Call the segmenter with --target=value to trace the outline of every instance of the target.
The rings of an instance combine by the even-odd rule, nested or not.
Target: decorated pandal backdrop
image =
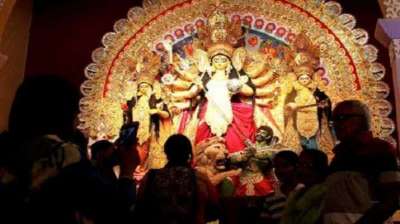
[[[368,43],[369,34],[356,26],[356,20],[352,15],[344,13],[338,3],[319,0],[244,0],[220,1],[192,0],[181,1],[163,0],[145,0],[142,8],[136,7],[129,10],[128,18],[116,21],[113,32],[105,34],[102,40],[104,46],[95,50],[92,55],[93,62],[85,70],[87,79],[80,88],[84,96],[80,103],[80,129],[94,139],[115,139],[123,125],[133,121],[139,121],[138,142],[144,167],[153,168],[162,167],[165,163],[162,145],[172,133],[182,133],[188,136],[194,144],[197,164],[209,164],[211,159],[218,168],[218,161],[227,151],[231,159],[240,161],[247,155],[262,157],[283,149],[289,149],[299,152],[302,147],[322,150],[330,155],[335,142],[334,134],[330,125],[332,108],[339,102],[350,99],[360,100],[368,105],[373,115],[372,124],[374,135],[396,144],[391,135],[394,131],[394,122],[387,117],[392,111],[392,105],[384,99],[389,95],[390,90],[387,84],[381,81],[385,74],[385,68],[377,60],[377,49]],[[223,145],[210,150],[210,145]]]

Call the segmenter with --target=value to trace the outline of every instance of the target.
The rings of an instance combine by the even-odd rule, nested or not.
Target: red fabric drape
[[[241,103],[232,103],[233,120],[228,129],[224,137],[226,141],[226,145],[229,153],[232,153],[243,150],[245,147],[244,141],[247,139],[254,143],[256,128],[253,117],[253,109],[252,105]],[[200,119],[200,123],[196,135],[195,142],[196,144],[207,138],[214,136],[211,131],[208,125],[204,120],[205,115],[207,108],[207,104],[204,104],[201,109],[199,115]]]
[[[234,176],[236,177],[232,177],[233,183],[235,187],[235,191],[234,195],[235,197],[254,196],[265,196],[273,192],[274,190],[273,185],[271,181],[268,177],[265,176],[262,180],[256,183],[250,183],[246,184],[240,182],[240,176]],[[254,194],[249,196],[247,192],[249,187],[253,188]]]
[[[178,133],[183,134],[186,127],[189,119],[192,117],[193,111],[187,110],[185,110],[182,112],[183,114],[181,118],[180,123],[178,130]]]

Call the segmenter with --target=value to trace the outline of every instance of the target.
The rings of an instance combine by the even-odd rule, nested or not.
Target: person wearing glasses
[[[339,143],[334,148],[334,157],[330,165],[330,174],[327,179],[327,192],[324,204],[323,212],[324,224],[368,223],[382,223],[388,219],[399,207],[398,197],[400,186],[400,174],[397,165],[395,151],[391,145],[385,141],[374,137],[371,131],[371,120],[368,107],[359,101],[353,100],[348,100],[338,104],[333,111],[332,117],[333,121],[333,126]]]

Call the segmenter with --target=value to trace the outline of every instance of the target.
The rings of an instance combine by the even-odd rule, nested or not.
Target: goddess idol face
[[[299,76],[298,79],[299,83],[304,86],[308,86],[311,82],[312,81],[310,75],[308,74],[303,74]]]
[[[212,65],[215,69],[216,70],[224,70],[228,67],[230,63],[230,59],[226,56],[221,54],[218,54],[212,58]]]
[[[139,84],[138,89],[137,95],[140,96],[144,95],[146,96],[150,96],[152,91],[152,86],[149,84],[145,82]]]

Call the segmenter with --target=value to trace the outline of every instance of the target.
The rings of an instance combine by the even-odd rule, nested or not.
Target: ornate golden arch
[[[343,13],[340,4],[332,1],[314,0],[310,1],[298,0],[232,0],[225,4],[229,8],[230,16],[238,16],[257,30],[268,34],[290,45],[292,39],[301,32],[305,33],[315,45],[319,45],[321,62],[326,71],[326,81],[330,83],[324,90],[331,99],[333,104],[348,99],[358,99],[366,103],[370,108],[373,114],[373,130],[375,135],[395,143],[391,135],[394,131],[395,126],[392,120],[388,117],[392,110],[391,104],[385,99],[389,94],[390,90],[387,84],[381,81],[385,74],[385,67],[376,61],[378,52],[377,48],[367,43],[369,36],[365,30],[356,27],[356,21],[353,15]],[[132,58],[139,49],[144,46],[156,49],[158,44],[166,38],[178,41],[185,37],[196,27],[196,23],[206,19],[203,14],[214,1],[204,0],[145,0],[142,8],[138,7],[131,8],[128,13],[128,18],[119,20],[115,23],[113,32],[106,33],[102,40],[103,46],[93,51],[92,58],[93,62],[85,68],[86,81],[81,86],[83,97],[80,102],[80,129],[93,138],[112,138],[117,135],[122,124],[122,112],[121,105],[132,96],[135,86],[125,61]]]

